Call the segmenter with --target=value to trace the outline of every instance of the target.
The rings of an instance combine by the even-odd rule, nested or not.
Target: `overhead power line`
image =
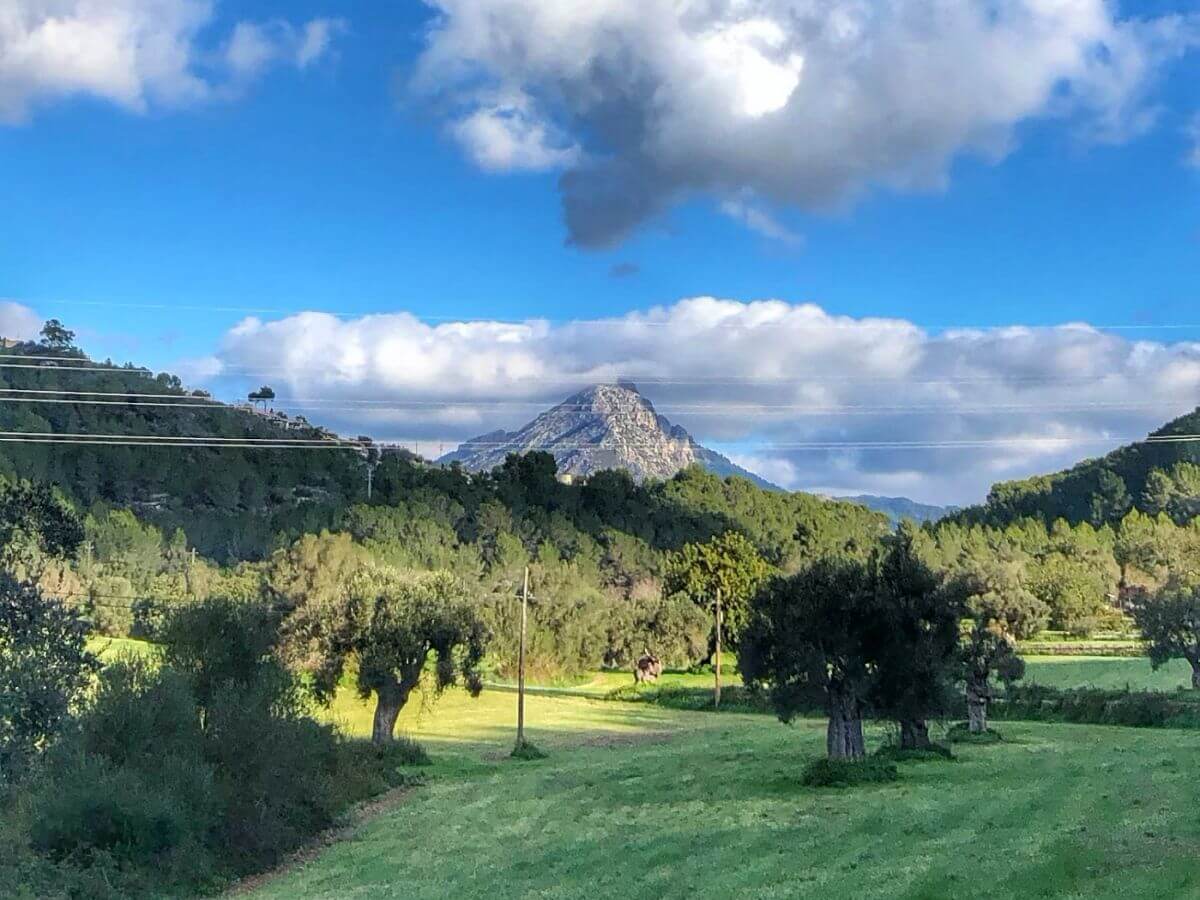
[[[973,449],[990,446],[1024,446],[1042,444],[1070,445],[1096,443],[1168,444],[1200,442],[1200,434],[1158,435],[1146,438],[1037,436],[953,440],[877,441],[803,441],[787,442],[753,441],[738,442],[740,447],[776,450],[907,450]],[[77,435],[27,432],[0,432],[0,443],[58,444],[172,448],[301,450],[322,449],[343,449],[361,451],[363,444],[342,440],[289,442],[285,439],[254,442],[250,439],[89,433]],[[460,450],[511,448],[513,452],[593,449],[606,450],[657,448],[661,443],[552,442],[516,446],[503,442],[468,442],[461,443]],[[377,442],[373,445],[381,450],[423,443],[419,440],[401,443]]]
[[[513,384],[570,385],[612,384],[627,382],[658,386],[728,386],[805,385],[815,383],[839,383],[929,385],[972,384],[1057,384],[1101,382],[1115,377],[1113,373],[1090,375],[978,375],[930,377],[867,375],[832,375],[820,373],[797,375],[764,376],[746,375],[682,376],[627,373],[623,374],[587,372],[532,376],[510,376],[506,373],[495,373],[495,380],[504,380]],[[42,360],[47,365],[0,362],[0,369],[24,369],[99,372],[139,375],[153,379],[154,372],[147,368],[97,364],[93,360],[58,357],[33,357],[20,354],[11,354],[0,358]],[[219,375],[242,377],[267,377],[312,378],[339,370],[338,366],[328,365],[311,370],[295,367],[260,368],[223,363]],[[368,369],[369,365],[356,363],[339,368]]]
[[[1015,412],[1084,412],[1098,410],[1171,409],[1179,406],[1179,401],[1165,399],[1141,402],[1011,403],[988,403],[980,405],[955,405],[945,402],[931,402],[923,404],[816,404],[725,401],[657,404],[654,410],[698,414],[726,414],[732,412],[759,414],[868,415],[884,412],[953,414]],[[0,402],[76,405],[219,409],[242,413],[257,413],[239,404],[220,401],[210,397],[116,391],[88,391],[0,388]],[[420,410],[446,408],[485,409],[547,409],[547,401],[469,400],[423,400],[351,398],[307,398],[275,397],[272,402],[292,410],[349,411],[358,412]],[[596,408],[589,404],[556,404],[548,409],[585,412]]]
[[[90,307],[214,313],[238,313],[294,316],[309,313],[344,319],[403,316],[427,323],[527,326],[550,324],[580,327],[687,327],[690,323],[668,318],[654,318],[634,312],[631,317],[583,318],[576,319],[550,316],[532,316],[521,319],[486,318],[422,313],[403,309],[389,310],[337,310],[302,307],[264,307],[229,305],[118,302],[91,300],[42,299],[17,300],[29,305]],[[892,316],[878,315],[846,316],[836,315],[829,319],[809,322],[787,322],[788,328],[829,329],[852,329],[864,327],[864,323],[897,323],[917,329],[935,331],[965,330],[970,331],[999,331],[1015,329],[1042,331],[1076,327],[1110,331],[1200,330],[1200,323],[1126,323],[1098,324],[1074,321],[1036,325],[1021,324],[918,323]],[[778,319],[746,322],[733,317],[723,317],[711,326],[749,328],[778,325]]]

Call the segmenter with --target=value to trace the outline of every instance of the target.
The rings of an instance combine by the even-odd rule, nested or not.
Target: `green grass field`
[[[88,639],[87,648],[102,659],[111,659],[125,652],[140,653],[150,652],[154,645],[144,641],[127,638],[100,636],[94,636]]]
[[[810,721],[787,727],[766,716],[713,716],[571,697],[530,697],[530,739],[552,752],[548,760],[530,763],[510,762],[515,697],[489,691],[476,701],[450,691],[434,709],[406,709],[401,727],[425,743],[436,759],[429,782],[304,865],[285,872],[249,895],[256,898],[558,898],[637,895],[660,897],[1116,898],[1200,896],[1200,820],[1193,813],[1200,799],[1194,768],[1200,734],[1087,726],[1002,724],[1009,741],[999,746],[962,748],[957,762],[906,764],[894,785],[844,791],[803,789],[797,779],[803,762],[823,750],[823,726]],[[362,733],[369,711],[347,693],[334,708],[347,729]]]
[[[1124,689],[1127,685],[1134,690],[1170,691],[1191,686],[1191,668],[1185,660],[1173,660],[1155,672],[1147,658],[1056,656],[1026,656],[1025,682],[1060,688],[1094,687],[1108,689]]]
[[[454,689],[434,703],[415,696],[400,718],[400,730],[423,742],[434,758],[426,784],[396,798],[313,858],[277,874],[243,895],[258,898],[582,898],[635,892],[661,898],[723,897],[1058,898],[1171,898],[1200,896],[1200,820],[1192,812],[1200,802],[1200,783],[1194,777],[1200,732],[1049,724],[999,723],[1008,741],[992,747],[960,747],[956,763],[906,763],[896,784],[846,790],[802,788],[798,779],[803,764],[823,751],[823,725],[815,720],[784,727],[768,715],[700,714],[600,699],[633,679],[626,672],[608,672],[572,687],[528,697],[528,738],[551,754],[541,762],[509,761],[515,726],[515,694],[491,689],[475,700]],[[1060,687],[1176,689],[1189,681],[1185,662],[1153,672],[1145,658],[1036,657],[1028,660],[1027,680]],[[369,734],[371,707],[345,687],[325,716],[353,736]],[[711,674],[669,673],[660,684],[708,688]],[[100,638],[92,647],[105,656],[146,645]],[[870,741],[877,746],[886,734],[874,728]]]
[[[1109,689],[1122,689],[1172,691],[1178,688],[1190,687],[1190,667],[1184,660],[1175,660],[1155,671],[1146,657],[1027,656],[1025,682],[1060,688],[1095,687]],[[633,685],[633,674],[623,671],[594,672],[590,679],[569,687],[544,688],[548,694],[602,697],[618,687]],[[712,688],[713,675],[682,672],[667,672],[656,685],[696,688]],[[742,684],[736,669],[736,661],[731,657],[723,674],[723,683],[730,686]]]

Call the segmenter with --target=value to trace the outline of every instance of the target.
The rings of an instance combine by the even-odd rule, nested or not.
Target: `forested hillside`
[[[182,530],[187,545],[222,563],[263,558],[303,534],[353,526],[359,538],[377,537],[376,531],[405,532],[412,555],[432,557],[463,551],[488,557],[499,534],[509,534],[531,550],[549,542],[569,558],[588,558],[605,569],[607,582],[656,572],[658,554],[733,528],[746,534],[770,563],[787,569],[810,552],[886,529],[886,519],[857,506],[808,495],[768,491],[739,478],[723,480],[696,467],[668,480],[639,484],[622,472],[600,472],[581,484],[559,484],[552,456],[543,453],[512,460],[492,473],[470,474],[456,466],[437,467],[405,452],[371,453],[373,492],[367,508],[367,459],[360,447],[340,442],[314,424],[217,402],[203,392],[188,392],[175,375],[90,360],[72,344],[72,335],[57,325],[50,338],[9,348],[0,369],[0,430],[17,440],[0,441],[0,477],[54,483],[77,508],[101,522],[113,509],[127,509],[168,536]],[[134,445],[133,440],[174,440],[174,446]],[[232,446],[202,446],[210,439],[227,440]]]
[[[218,403],[202,392],[186,392],[175,375],[90,360],[65,339],[53,344],[23,344],[7,349],[0,370],[0,433],[0,477],[55,483],[80,509],[100,504],[127,508],[168,531],[182,526],[192,543],[207,554],[224,559],[253,557],[269,551],[274,535],[316,529],[330,521],[330,509],[342,508],[365,493],[362,458],[356,451],[329,440],[333,436],[299,422]],[[241,443],[219,448],[199,446],[214,439]],[[155,441],[157,446],[135,446],[136,440]],[[161,446],[167,438],[176,446]]]
[[[1146,441],[1123,447],[1103,457],[1085,461],[1066,471],[995,485],[984,504],[963,510],[955,515],[957,521],[1004,525],[1030,516],[1049,524],[1060,518],[1075,524],[1086,522],[1096,525],[1117,523],[1132,509],[1153,515],[1164,512],[1181,524],[1200,513],[1200,442],[1192,439],[1200,433],[1200,409],[1170,422],[1151,434]]]

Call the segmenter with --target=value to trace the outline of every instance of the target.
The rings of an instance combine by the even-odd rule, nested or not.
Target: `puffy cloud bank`
[[[212,35],[216,10],[211,0],[5,0],[0,6],[0,124],[23,123],[34,105],[76,95],[96,97],[138,113],[155,106],[173,107],[236,95],[272,64],[305,68],[327,54],[333,37],[342,26],[338,20],[314,19],[299,27],[282,20],[236,23],[225,35]]]
[[[349,319],[309,312],[274,321],[246,319],[228,333],[218,354],[200,370],[218,383],[270,384],[297,409],[346,433],[368,432],[382,439],[422,440],[425,455],[487,430],[516,427],[591,382],[632,378],[663,413],[709,444],[724,448],[750,468],[788,487],[830,491],[903,494],[938,503],[978,500],[994,481],[1055,469],[1137,437],[1200,403],[1200,343],[1133,340],[1083,324],[1046,328],[963,329],[933,333],[902,319],[841,317],[813,305],[768,301],[747,303],[703,297],[660,308],[594,321],[463,322],[427,323],[405,313]]]
[[[1196,43],[1199,24],[1194,16],[1167,15],[1152,19],[1120,18],[1108,0],[590,0],[581,3],[534,0],[425,0],[437,13],[413,84],[438,101],[467,154],[486,170],[564,169],[561,188],[570,238],[583,246],[610,245],[681,198],[698,193],[814,208],[843,204],[878,184],[901,190],[939,188],[952,161],[963,152],[998,160],[1010,150],[1018,124],[1037,117],[1072,115],[1100,139],[1119,140],[1149,127],[1155,112],[1146,97],[1164,63]]]

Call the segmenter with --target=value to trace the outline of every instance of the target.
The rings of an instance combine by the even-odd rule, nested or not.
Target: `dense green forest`
[[[514,588],[527,565],[535,579],[534,632],[547,647],[539,656],[548,676],[627,661],[639,641],[655,640],[675,662],[694,661],[703,628],[667,588],[674,559],[729,532],[741,534],[772,573],[789,574],[830,553],[862,553],[893,527],[886,517],[859,505],[769,490],[693,467],[665,481],[635,482],[627,473],[608,470],[571,484],[561,483],[548,453],[513,457],[489,474],[433,465],[407,452],[365,452],[365,447],[148,447],[0,443],[0,477],[55,484],[83,519],[87,538],[77,558],[47,566],[40,587],[51,594],[86,605],[97,630],[111,634],[151,634],[168,607],[207,597],[306,596],[327,591],[364,559],[409,570],[451,571],[489,596],[495,625],[510,614]],[[1059,474],[996,486],[985,504],[925,527],[927,559],[940,571],[971,571],[1019,585],[1028,602],[1026,635],[1046,627],[1078,635],[1129,628],[1121,612],[1136,591],[1157,586],[1200,546],[1193,522],[1200,493],[1200,473],[1192,443],[1141,443]],[[219,403],[199,392],[188,393],[175,376],[92,362],[72,346],[18,346],[2,376],[13,398],[45,401],[4,404],[8,431],[276,440],[333,438],[309,424]],[[1157,435],[1193,434],[1200,414],[1168,424]],[[500,642],[492,655],[504,670],[514,649]],[[366,498],[366,466],[371,466],[373,492]]]
[[[1029,516],[1050,524],[1061,518],[1071,523],[1114,524],[1132,510],[1154,515],[1165,513],[1181,524],[1200,514],[1200,444],[1190,439],[1200,433],[1200,409],[1170,422],[1151,434],[1146,441],[1123,447],[1103,457],[1085,461],[1068,470],[995,485],[982,505],[972,506],[954,515],[958,521],[1003,525]]]
[[[210,448],[201,446],[152,447],[97,443],[79,444],[13,440],[0,442],[0,477],[55,483],[79,509],[102,505],[127,508],[169,532],[182,526],[191,544],[205,554],[223,560],[260,557],[269,552],[276,534],[297,534],[329,524],[332,512],[365,494],[362,457],[354,450],[320,440],[328,434],[297,422],[215,402],[205,392],[188,392],[175,375],[90,360],[66,341],[52,345],[25,343],[9,349],[0,373],[0,431],[35,435],[100,436],[170,438],[234,438],[256,443],[274,440],[311,440],[313,449]]]

